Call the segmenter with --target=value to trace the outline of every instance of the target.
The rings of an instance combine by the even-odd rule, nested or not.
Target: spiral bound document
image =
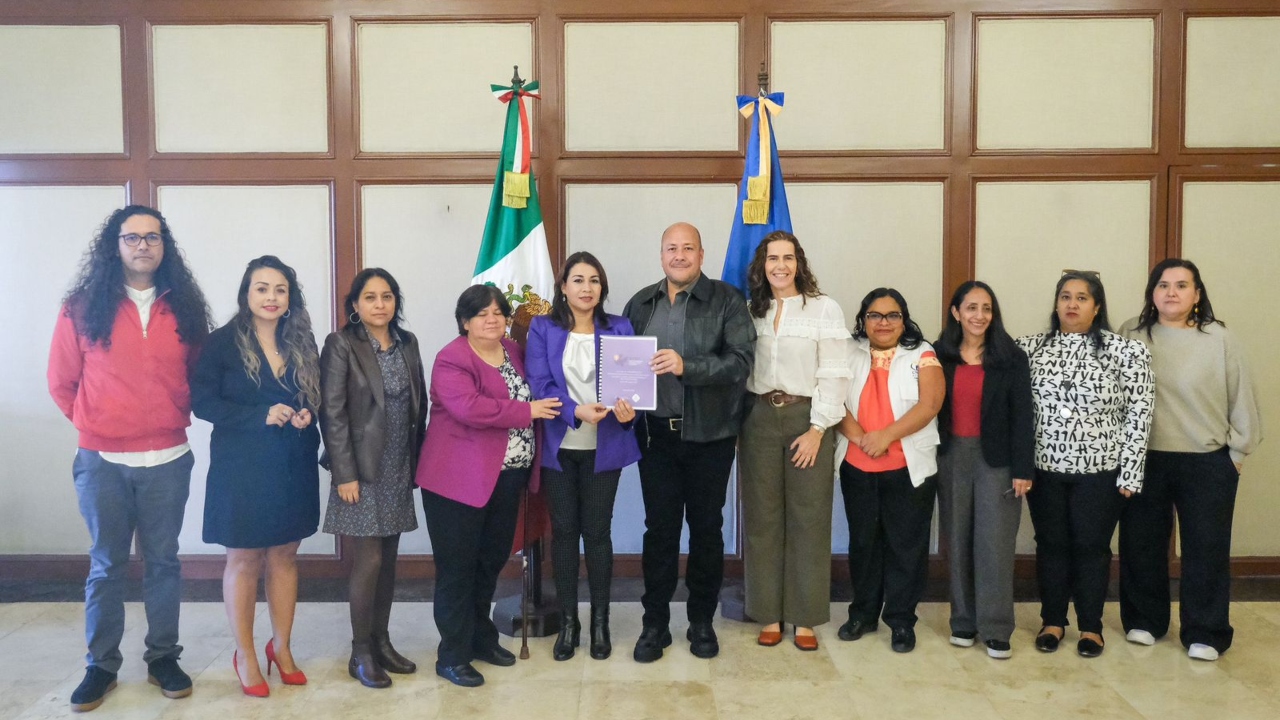
[[[599,339],[600,345],[599,363],[597,375],[597,388],[601,403],[611,406],[619,399],[626,399],[637,410],[653,411],[657,408],[656,376],[650,366],[650,361],[657,352],[657,338],[652,336],[623,336],[601,335]]]

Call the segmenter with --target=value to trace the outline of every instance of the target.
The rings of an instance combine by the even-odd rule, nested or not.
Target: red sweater
[[[174,447],[187,442],[186,429],[190,424],[189,363],[194,359],[192,351],[179,337],[176,317],[161,296],[152,305],[148,327],[144,330],[136,304],[127,297],[121,300],[113,328],[109,350],[98,343],[91,345],[78,331],[65,305],[60,313],[53,335],[47,375],[50,394],[63,413],[80,432],[79,448],[109,452],[140,452]]]

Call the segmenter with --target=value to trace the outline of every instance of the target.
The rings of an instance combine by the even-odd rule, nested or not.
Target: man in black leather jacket
[[[638,662],[655,662],[670,643],[670,602],[678,582],[679,545],[683,518],[687,518],[690,534],[686,579],[690,650],[696,656],[709,659],[719,653],[718,642],[712,624],[723,577],[723,509],[741,421],[745,386],[753,364],[756,335],[744,298],[733,286],[706,277],[701,271],[704,254],[698,229],[687,223],[675,223],[662,236],[661,257],[665,279],[638,292],[622,311],[639,335],[657,336],[659,350],[650,363],[658,376],[658,410],[646,414],[640,425],[642,456],[639,466],[646,517],[642,562],[645,583],[643,629],[633,654]]]

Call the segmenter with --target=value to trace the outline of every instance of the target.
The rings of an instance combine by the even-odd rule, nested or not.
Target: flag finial
[[[769,82],[769,74],[766,68],[766,64],[763,60],[760,66],[760,70],[757,76],[759,91],[759,96],[763,97],[768,94]]]
[[[519,76],[518,65],[514,65],[513,70],[512,85],[513,89],[519,91],[523,86],[526,81]]]

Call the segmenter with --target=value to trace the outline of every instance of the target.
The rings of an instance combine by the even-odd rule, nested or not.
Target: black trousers
[[[1143,490],[1128,501],[1120,517],[1120,595],[1121,617],[1125,630],[1142,629],[1159,638],[1167,633],[1170,620],[1170,597],[1168,555],[1175,507],[1181,536],[1180,640],[1185,647],[1197,643],[1209,645],[1221,653],[1230,648],[1234,633],[1229,621],[1230,583],[1229,565],[1233,515],[1239,477],[1227,449],[1209,453],[1148,452]]]
[[[907,469],[866,473],[845,461],[840,465],[840,479],[850,539],[849,560],[853,599],[849,607],[849,618],[876,625],[882,615],[885,623],[894,628],[913,628],[917,620],[915,611],[926,589],[930,528],[937,490],[937,476],[931,476],[918,487],[913,486]]]
[[[434,618],[441,637],[438,653],[438,663],[448,667],[470,662],[476,652],[498,644],[498,632],[490,616],[490,608],[499,574],[511,553],[522,490],[528,481],[530,469],[503,470],[486,506],[476,508],[425,490],[422,495],[435,566]]]
[[[585,553],[590,600],[593,605],[609,604],[613,561],[611,522],[621,470],[595,473],[595,450],[562,450],[556,454],[561,470],[542,467],[541,483],[546,495],[552,527],[552,558],[556,591],[561,608],[576,615],[578,599],[579,538]]]
[[[645,589],[642,599],[645,627],[666,627],[670,620],[670,603],[678,583],[680,546],[683,521],[687,518],[690,536],[685,581],[688,592],[687,611],[689,622],[711,622],[717,608],[724,567],[723,514],[729,475],[735,455],[736,438],[732,437],[705,443],[682,441],[679,429],[672,430],[668,420],[647,416],[645,423],[647,437],[641,439],[642,457],[639,463],[646,529],[643,539],[642,563]]]
[[[1068,604],[1074,599],[1079,631],[1102,634],[1102,621],[1112,557],[1110,546],[1124,499],[1116,485],[1118,470],[1086,474],[1068,474],[1037,470],[1033,488],[1026,496],[1035,532],[1037,578],[1041,603],[1041,617],[1043,625],[1066,627]]]

